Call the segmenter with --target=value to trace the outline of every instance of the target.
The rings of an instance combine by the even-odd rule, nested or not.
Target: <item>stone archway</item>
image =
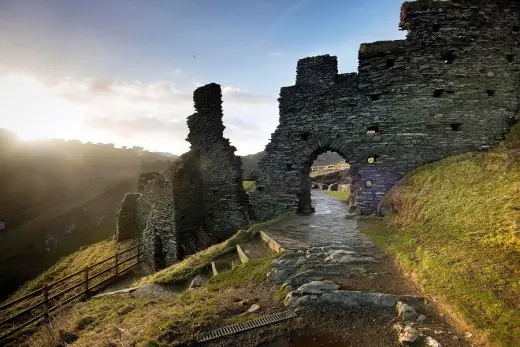
[[[301,184],[300,192],[298,194],[298,212],[301,213],[306,214],[314,212],[314,207],[312,206],[311,193],[312,182],[310,176],[312,166],[315,160],[322,154],[328,152],[333,152],[337,153],[348,163],[348,157],[344,153],[340,153],[334,148],[330,146],[331,140],[322,138],[319,142],[323,145],[312,151],[309,156],[308,153],[303,153],[303,157],[302,164],[299,168],[300,172],[300,176],[298,179],[300,180]],[[305,158],[306,154],[308,158]]]
[[[266,154],[258,165],[257,190],[249,196],[257,218],[261,220],[269,219],[287,211],[304,210],[308,207],[304,186],[310,159],[321,151],[334,150],[349,161],[352,196],[361,214],[375,213],[378,204],[391,187],[407,173],[421,165],[461,153],[488,149],[499,141],[517,121],[519,67],[517,60],[511,60],[509,56],[520,56],[519,35],[510,35],[512,23],[518,23],[518,5],[504,6],[497,4],[462,6],[456,3],[424,2],[405,3],[402,8],[400,28],[408,31],[407,39],[362,44],[359,51],[358,73],[338,74],[337,57],[327,55],[305,58],[298,61],[295,85],[281,88],[279,102],[279,124],[265,150]],[[449,23],[450,31],[434,30],[440,23]],[[497,18],[487,23],[481,18]]]

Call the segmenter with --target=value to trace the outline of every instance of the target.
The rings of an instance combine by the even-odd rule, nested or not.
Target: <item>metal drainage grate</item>
[[[259,327],[282,321],[288,319],[296,317],[296,313],[292,310],[277,313],[269,316],[256,319],[243,323],[236,324],[225,327],[219,328],[211,331],[205,334],[198,342],[204,342],[219,338],[221,337],[238,333]]]

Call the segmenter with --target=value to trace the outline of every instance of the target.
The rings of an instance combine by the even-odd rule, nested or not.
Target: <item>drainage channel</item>
[[[297,316],[294,310],[290,310],[278,313],[265,317],[259,318],[243,323],[236,324],[216,329],[204,334],[198,342],[205,342],[213,340],[222,337],[235,334],[256,328],[275,323],[292,318]]]

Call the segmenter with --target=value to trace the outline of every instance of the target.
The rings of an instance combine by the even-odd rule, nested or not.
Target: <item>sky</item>
[[[405,34],[397,29],[402,0],[90,0],[0,0],[0,127],[13,131],[26,140],[49,138],[78,139],[82,141],[113,143],[117,146],[142,146],[150,150],[180,154],[188,151],[186,118],[194,112],[192,94],[198,86],[213,82],[222,85],[225,135],[237,149],[237,154],[243,155],[263,151],[278,123],[278,96],[280,87],[294,85],[297,60],[305,57],[325,54],[338,55],[340,73],[357,71],[357,56],[360,43],[404,38]]]

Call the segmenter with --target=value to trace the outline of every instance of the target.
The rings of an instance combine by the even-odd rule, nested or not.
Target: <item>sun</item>
[[[33,140],[45,138],[71,138],[83,136],[81,124],[85,111],[83,106],[72,102],[58,95],[49,87],[34,77],[23,74],[11,74],[0,77],[0,102],[2,106],[0,118],[0,126],[15,132],[22,140]]]

